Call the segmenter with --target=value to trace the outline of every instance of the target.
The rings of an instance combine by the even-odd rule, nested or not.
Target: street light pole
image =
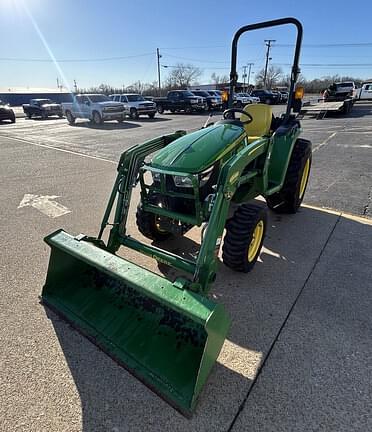
[[[161,88],[161,84],[160,67],[160,60],[161,56],[159,52],[159,48],[157,48],[157,60],[158,76],[158,89],[159,95],[160,97]]]
[[[276,40],[270,39],[268,40],[264,40],[264,43],[265,41],[267,47],[266,58],[265,68],[264,75],[264,88],[266,88],[267,71],[268,67],[269,57],[271,47],[271,43],[274,42],[276,42]]]

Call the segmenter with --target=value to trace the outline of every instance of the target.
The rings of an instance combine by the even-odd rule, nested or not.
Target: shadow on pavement
[[[232,321],[230,332],[218,360],[202,393],[194,416],[190,419],[184,418],[123,369],[119,367],[107,356],[46,308],[47,314],[52,323],[80,396],[82,409],[82,430],[86,432],[108,430],[117,432],[126,431],[227,431],[247,394],[258,370],[271,348],[297,297],[303,290],[310,275],[318,263],[321,254],[340,219],[339,214],[303,206],[297,215],[277,215],[270,213],[268,230],[261,256],[253,271],[248,274],[236,273],[220,264],[216,283],[212,287],[210,298],[224,305]],[[173,244],[181,253],[194,253],[198,240],[197,236]],[[355,221],[349,222],[366,236],[371,235],[371,226]],[[325,268],[325,272],[335,272],[334,268]],[[133,260],[130,250],[125,258]],[[359,240],[351,237],[351,243]],[[161,265],[161,271],[168,271]],[[267,390],[274,392],[274,388]]]
[[[122,123],[112,122],[103,122],[105,123],[99,125],[93,124],[94,123],[87,121],[89,122],[77,122],[70,126],[75,127],[80,127],[93,129],[102,130],[122,130],[136,128],[141,127],[141,125],[139,124],[133,123],[126,121]]]

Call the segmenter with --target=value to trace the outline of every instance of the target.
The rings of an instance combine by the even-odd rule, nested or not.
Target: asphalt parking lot
[[[180,129],[192,130],[202,126],[207,117],[203,115],[160,115],[153,119],[129,120],[122,124],[111,122],[97,128],[83,121],[72,127],[63,119],[38,120],[18,119],[14,125],[0,124],[1,172],[0,204],[1,272],[0,382],[2,391],[0,401],[0,430],[9,431],[252,431],[366,431],[372,429],[370,391],[372,383],[371,311],[372,303],[371,276],[372,248],[372,104],[356,104],[351,116],[320,119],[306,118],[302,121],[303,137],[313,141],[313,167],[304,205],[298,215],[284,216],[270,214],[270,225],[261,258],[253,272],[248,275],[233,273],[222,265],[210,296],[225,306],[232,320],[232,327],[216,365],[205,387],[194,415],[190,420],[183,417],[39,303],[38,298],[45,279],[49,250],[42,240],[44,236],[61,227],[70,233],[96,235],[116,172],[116,164],[122,151],[144,140]],[[57,202],[56,213],[48,216],[35,205],[32,197],[41,196]],[[151,260],[128,252],[125,256],[157,272],[164,271]],[[193,229],[188,239],[197,242],[200,234]],[[186,242],[172,245],[176,251],[187,247]],[[135,231],[133,212],[129,229]],[[277,113],[284,107],[275,107]]]

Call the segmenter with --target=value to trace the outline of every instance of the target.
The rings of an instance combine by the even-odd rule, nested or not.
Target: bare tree
[[[226,75],[217,75],[214,71],[211,76],[211,79],[214,84],[219,84],[228,83],[229,81],[229,77]]]
[[[126,93],[127,92],[130,92],[142,94],[142,93],[146,88],[149,85],[138,80],[125,88]]]
[[[178,63],[171,71],[166,80],[166,86],[170,88],[184,88],[189,86],[197,80],[202,74],[202,70],[199,68],[189,64]]]
[[[283,76],[283,72],[282,68],[274,65],[270,65],[268,68],[266,78],[266,86],[269,90],[270,89],[274,86],[281,80]],[[263,69],[256,73],[256,86],[259,87],[263,87],[264,85],[264,80],[265,70]]]

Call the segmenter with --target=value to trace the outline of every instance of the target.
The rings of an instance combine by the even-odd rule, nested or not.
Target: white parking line
[[[44,144],[32,142],[25,139],[9,136],[5,134],[0,134],[0,136],[1,136],[5,138],[15,140],[21,142],[39,147],[50,149],[57,151],[71,154],[83,157],[102,161],[106,162],[117,165],[117,161],[113,161],[108,159],[103,158],[86,154],[60,148]]]
[[[338,132],[336,132],[338,131],[334,132],[320,144],[315,148],[314,147],[313,153],[315,152],[327,144]]]

